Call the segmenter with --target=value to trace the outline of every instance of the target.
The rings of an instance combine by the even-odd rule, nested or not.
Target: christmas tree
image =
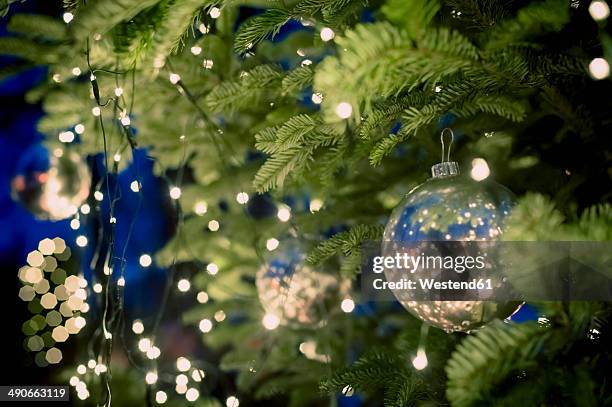
[[[453,128],[452,156],[475,178],[491,175],[518,196],[501,239],[511,241],[610,241],[612,236],[610,144],[607,138],[612,128],[612,87],[608,79],[612,45],[606,24],[610,10],[604,1],[579,1],[271,0],[132,0],[64,1],[61,16],[12,12],[13,0],[1,2],[11,35],[0,38],[0,54],[16,57],[0,77],[39,65],[48,67],[48,77],[28,92],[27,100],[42,104],[45,114],[38,124],[50,155],[95,157],[93,189],[85,211],[72,215],[83,232],[76,246],[96,247],[84,255],[90,308],[86,327],[68,346],[78,346],[73,364],[64,359],[58,384],[69,379],[83,405],[186,405],[186,400],[200,406],[439,405],[607,405],[612,402],[609,380],[611,303],[604,301],[546,301],[529,303],[536,316],[527,321],[495,320],[466,334],[432,328],[393,303],[368,302],[360,297],[364,242],[381,241],[386,220],[405,194],[429,177],[429,167],[440,160],[440,131]],[[126,247],[141,238],[131,232],[143,213],[143,191],[150,187],[139,174],[137,160],[150,161],[163,186],[174,236],[158,252],[141,251],[138,261],[144,270],[153,262],[168,271],[154,316],[142,321],[131,318],[125,295]],[[171,341],[159,342],[172,319],[198,331],[198,354],[177,356]],[[139,197],[127,218],[114,215],[126,193]],[[322,287],[331,287],[323,309],[310,309],[325,294]],[[284,287],[286,298],[264,299]]]

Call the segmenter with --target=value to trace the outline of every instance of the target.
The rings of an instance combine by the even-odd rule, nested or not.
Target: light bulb
[[[610,67],[607,61],[603,58],[595,58],[590,62],[589,67],[589,71],[591,75],[594,79],[599,80],[604,79],[608,77],[610,72]]]
[[[169,76],[169,79],[172,84],[177,84],[181,79],[180,75],[179,75],[175,73],[171,73]]]
[[[471,178],[477,181],[481,181],[487,178],[490,174],[490,170],[486,160],[480,158],[476,158],[472,160],[472,168],[470,174]]]
[[[266,247],[268,251],[272,251],[279,247],[279,242],[278,240],[274,238],[271,238],[266,241]]]
[[[325,42],[327,42],[331,40],[335,37],[335,33],[332,29],[328,27],[325,27],[321,30],[320,35],[321,39]]]
[[[220,16],[221,13],[219,8],[217,7],[212,7],[209,12],[209,16],[210,14],[211,18],[216,19]]]
[[[277,214],[278,219],[282,222],[286,222],[290,219],[291,215],[291,210],[288,206],[283,206],[278,209]]]
[[[204,201],[198,201],[194,206],[194,212],[199,216],[200,216],[204,215],[207,211],[207,203]]]
[[[280,319],[276,314],[270,313],[266,313],[262,319],[262,323],[265,329],[269,330],[273,330],[277,328],[280,324]]]
[[[212,321],[208,319],[204,318],[206,319],[202,319],[199,323],[199,328],[203,333],[207,333],[211,331],[213,326]]]
[[[187,292],[190,288],[190,284],[189,280],[185,279],[182,279],[178,281],[177,286],[178,290],[182,292]]]
[[[144,326],[141,320],[137,319],[133,321],[132,326],[132,331],[136,334],[142,334],[144,331]]]
[[[176,365],[177,369],[178,370],[182,372],[188,371],[191,367],[191,363],[190,362],[187,358],[183,357],[179,357],[176,361]]]
[[[352,114],[352,105],[347,102],[341,102],[336,106],[335,111],[338,117],[345,119],[349,118]]]
[[[74,16],[73,14],[69,12],[65,12],[62,17],[64,22],[67,24],[71,22],[74,18]]]
[[[348,313],[349,313],[353,311],[355,307],[355,305],[354,301],[350,298],[345,298],[341,303],[341,308],[343,312]]]
[[[588,9],[591,16],[595,21],[599,21],[604,20],[610,16],[610,10],[608,4],[604,1],[593,1],[590,5]]]
[[[155,397],[155,399],[156,403],[160,404],[164,404],[167,400],[167,394],[163,391],[157,391]]]
[[[158,376],[156,372],[152,371],[151,371],[146,374],[145,379],[146,383],[151,385],[157,382]]]
[[[219,270],[217,264],[213,263],[209,263],[206,268],[207,272],[211,275],[215,275],[217,274]]]
[[[427,368],[428,362],[427,357],[425,352],[423,349],[419,349],[416,356],[412,361],[414,368],[418,370],[423,370],[426,366]]]
[[[139,264],[143,267],[149,267],[152,263],[152,259],[150,255],[148,254],[142,254],[139,259]]]
[[[169,194],[170,192],[170,197],[175,200],[179,199],[181,196],[182,192],[180,188],[175,186],[175,187],[170,188]]]
[[[241,192],[236,195],[236,201],[240,204],[245,204],[248,202],[249,198],[248,194],[245,192]]]

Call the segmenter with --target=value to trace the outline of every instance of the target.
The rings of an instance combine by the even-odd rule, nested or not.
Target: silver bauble
[[[393,211],[385,229],[382,248],[382,256],[393,256],[397,253],[408,252],[410,256],[418,256],[419,252],[426,252],[430,255],[447,255],[448,245],[440,243],[441,252],[436,252],[436,242],[461,242],[498,240],[504,229],[504,221],[511,209],[514,199],[513,194],[505,187],[489,179],[477,181],[469,177],[459,175],[457,162],[444,162],[432,168],[433,177],[407,194]],[[499,303],[491,300],[440,301],[423,301],[414,290],[393,290],[394,295],[407,310],[425,322],[448,332],[457,331],[469,331],[485,324],[495,318],[505,318],[512,314],[520,305],[516,302]],[[411,274],[404,269],[385,268],[386,281],[399,281],[403,278],[414,279],[418,272]],[[449,277],[448,271],[427,269],[428,276],[441,280]],[[506,279],[498,272],[493,279],[493,289],[504,290],[502,282]],[[453,271],[456,277],[465,280],[470,279],[469,270],[460,275]]]
[[[56,154],[49,156],[48,164],[42,167],[25,164],[23,169],[12,179],[11,186],[13,199],[25,206],[36,218],[44,220],[62,220],[75,214],[80,206],[88,197],[91,184],[91,178],[88,167],[77,153],[58,150]]]
[[[342,300],[347,295],[350,281],[342,281],[334,275],[317,271],[310,266],[305,264],[305,253],[296,238],[281,240],[280,246],[272,253],[272,258],[262,266],[256,275],[256,286],[260,302],[266,313],[275,315],[282,325],[318,325],[324,323],[329,313],[338,308]]]

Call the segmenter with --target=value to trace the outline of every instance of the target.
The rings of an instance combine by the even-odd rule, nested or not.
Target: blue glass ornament
[[[341,281],[336,275],[317,271],[305,263],[306,253],[297,238],[282,239],[279,245],[271,254],[271,259],[262,266],[256,276],[256,285],[260,302],[266,313],[272,315],[277,318],[281,325],[318,325],[324,322],[329,314],[340,309],[340,303],[347,295],[350,281]]]
[[[382,247],[382,256],[394,256],[398,253],[409,252],[411,256],[423,252],[432,253],[436,246],[435,242],[446,242],[487,241],[498,240],[504,231],[504,221],[509,214],[514,202],[514,196],[511,191],[487,177],[475,176],[460,176],[458,163],[444,159],[444,143],[443,145],[443,162],[432,166],[432,178],[410,191],[393,211],[385,229]],[[442,301],[422,301],[413,290],[392,290],[399,302],[414,315],[431,325],[448,331],[469,331],[485,324],[495,318],[506,318],[518,309],[519,304],[515,302],[502,303],[488,300]],[[418,276],[419,272],[410,274],[405,269],[385,268],[386,281],[399,281],[407,276]],[[493,281],[493,287],[503,287],[503,276],[497,275],[497,281]],[[442,251],[447,250],[449,245],[440,244]],[[460,277],[467,280],[471,277],[465,274]],[[443,276],[441,271],[437,276]]]
[[[12,179],[11,186],[13,199],[20,203],[39,219],[47,220],[59,220],[67,218],[75,214],[80,206],[88,197],[91,184],[90,170],[77,153],[56,149],[53,155],[49,156],[43,147],[36,147],[31,154],[27,154],[19,161],[17,175]]]

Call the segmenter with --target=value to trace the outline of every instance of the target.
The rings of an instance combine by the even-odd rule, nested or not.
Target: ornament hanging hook
[[[441,162],[449,162],[450,160],[450,154],[452,145],[454,141],[454,133],[451,128],[446,128],[442,130],[440,137],[441,145],[441,149],[442,153]],[[448,149],[446,152],[446,160],[445,157],[445,146],[444,137],[446,133],[450,134],[450,140],[448,144]]]

